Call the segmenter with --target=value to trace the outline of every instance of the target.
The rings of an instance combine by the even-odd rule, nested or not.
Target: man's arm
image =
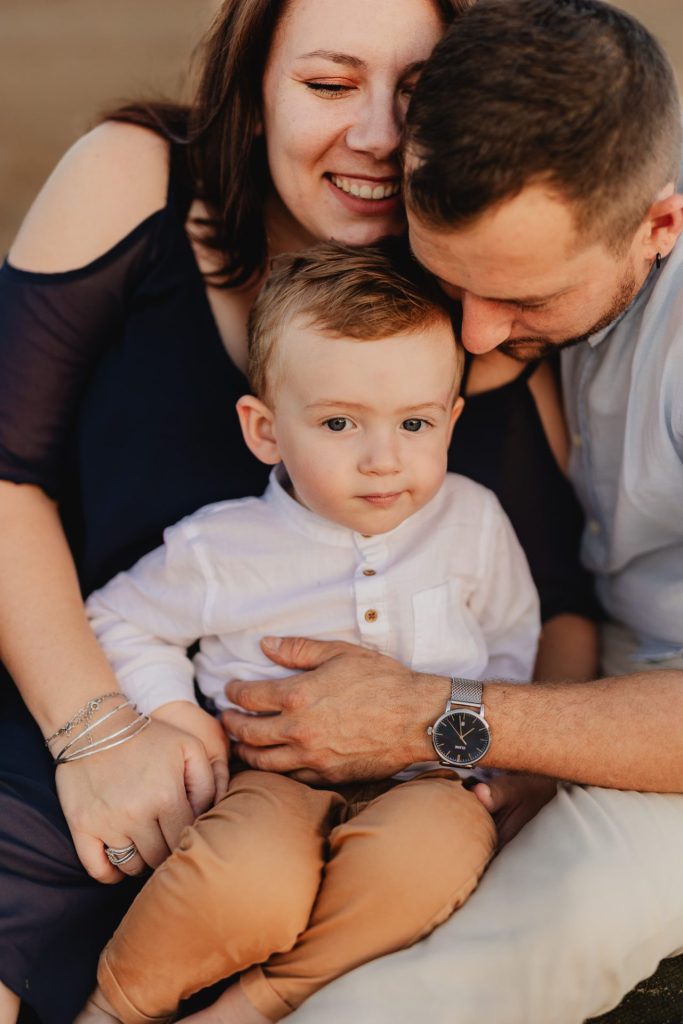
[[[338,780],[387,777],[410,763],[436,759],[426,729],[444,709],[451,685],[445,677],[416,674],[389,658],[350,644],[289,638],[264,650],[272,660],[287,667],[309,670],[282,680],[242,683],[234,680],[226,686],[230,699],[249,711],[271,712],[271,717],[246,717],[233,711],[223,713],[224,726],[239,740],[237,752],[253,767],[284,772],[300,772],[300,778]],[[581,683],[561,682],[524,685],[490,681],[484,687],[485,714],[491,726],[492,744],[482,764],[503,769],[551,776],[581,783],[644,791],[683,792],[683,672],[661,670]]]

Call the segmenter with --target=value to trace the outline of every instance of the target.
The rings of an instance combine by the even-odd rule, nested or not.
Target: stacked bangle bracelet
[[[150,721],[148,716],[137,712],[136,706],[117,690],[90,700],[70,719],[45,741],[47,747],[60,737],[70,737],[66,743],[53,758],[55,766],[82,759],[118,746],[135,737],[146,728]],[[93,731],[127,709],[133,710],[135,717],[120,728],[101,736],[93,737]],[[96,718],[94,716],[105,701],[113,698],[122,698],[115,706]],[[79,725],[85,726],[72,737],[73,730]]]

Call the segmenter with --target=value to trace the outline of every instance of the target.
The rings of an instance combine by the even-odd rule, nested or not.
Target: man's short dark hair
[[[530,184],[541,184],[572,205],[579,233],[591,240],[596,237],[616,251],[627,245],[662,187],[677,179],[681,142],[680,106],[674,73],[661,47],[636,19],[600,0],[482,0],[456,18],[434,52],[419,82],[408,113],[406,144],[410,162],[406,185],[406,204],[419,218],[436,227],[461,227]]]

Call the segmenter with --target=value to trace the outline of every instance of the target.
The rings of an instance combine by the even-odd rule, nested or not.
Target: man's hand
[[[351,644],[294,638],[279,639],[266,638],[261,645],[269,658],[280,665],[308,671],[284,679],[252,682],[231,681],[225,688],[229,699],[247,711],[260,713],[259,717],[230,710],[221,715],[226,731],[238,740],[234,751],[253,768],[290,773],[303,781],[341,781],[388,777],[413,762],[436,759],[426,730],[444,707],[450,690],[447,679],[416,674],[388,657]]]
[[[216,787],[213,773],[203,743],[188,733],[154,719],[143,732],[116,748],[58,767],[56,777],[58,794],[79,858],[90,875],[103,883],[119,882],[124,874],[138,874],[161,863],[177,843],[182,829],[213,803]],[[119,869],[110,865],[103,847],[125,848],[132,843],[137,847],[138,854]]]
[[[214,805],[227,794],[229,774],[228,768],[229,744],[225,733],[218,720],[191,701],[172,701],[157,708],[152,714],[153,719],[163,722],[195,737],[202,742],[214,775],[215,789],[213,800]]]
[[[493,778],[487,782],[481,782],[474,786],[472,791],[493,817],[498,830],[498,847],[501,848],[508,842],[556,795],[557,782],[544,776],[504,774]]]

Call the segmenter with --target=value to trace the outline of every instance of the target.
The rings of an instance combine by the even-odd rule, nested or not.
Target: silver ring
[[[132,843],[124,848],[116,848],[105,846],[105,853],[109,861],[113,866],[118,867],[128,862],[136,856],[138,852],[136,845]]]

